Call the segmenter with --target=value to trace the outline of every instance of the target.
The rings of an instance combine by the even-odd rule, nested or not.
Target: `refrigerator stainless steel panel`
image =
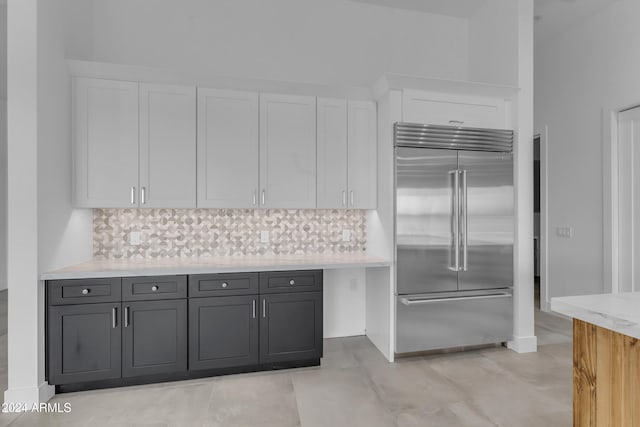
[[[396,234],[397,256],[397,293],[402,294],[453,291],[457,289],[456,257],[459,262],[459,252],[457,252],[456,233],[458,225],[455,220],[457,206],[454,201],[457,192],[455,186],[457,178],[454,172],[457,168],[457,152],[448,150],[396,147]]]
[[[514,202],[513,181],[513,162],[511,153],[463,151],[458,151],[458,166],[461,171],[460,187],[461,195],[461,213],[460,218],[461,240],[461,267],[458,278],[458,290],[465,290],[513,287]]]
[[[512,338],[513,298],[510,289],[495,291],[475,291],[403,296],[397,296],[397,322],[396,353],[406,353],[455,347],[478,345],[508,341]]]

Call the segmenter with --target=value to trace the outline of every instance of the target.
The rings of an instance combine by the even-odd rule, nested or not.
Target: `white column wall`
[[[38,0],[8,0],[8,12],[11,17],[8,21],[8,209],[8,278],[9,290],[8,313],[8,389],[5,393],[5,403],[34,404],[46,400],[52,395],[52,388],[43,384],[44,368],[39,362],[39,326],[44,313],[39,308],[38,254],[38,105]]]
[[[516,241],[514,255],[514,337],[508,347],[518,352],[532,352],[537,350],[537,340],[535,336],[534,314],[533,253],[533,0],[518,0],[518,84],[520,91],[518,95],[516,116],[517,134],[514,150],[515,158],[516,219],[517,218],[515,234]]]

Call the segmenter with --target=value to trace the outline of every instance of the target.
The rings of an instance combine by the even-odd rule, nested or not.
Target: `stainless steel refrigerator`
[[[513,327],[513,257],[514,223],[513,162],[512,154],[513,132],[508,130],[496,130],[400,123],[395,124],[396,213],[397,318],[396,329],[396,353],[402,353],[503,342],[511,339]]]

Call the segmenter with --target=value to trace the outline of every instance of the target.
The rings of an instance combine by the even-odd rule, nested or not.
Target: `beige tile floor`
[[[52,402],[71,403],[72,412],[68,414],[0,414],[0,425],[21,426],[267,426],[328,426],[332,427],[421,426],[483,427],[488,426],[519,427],[559,427],[571,425],[571,363],[571,322],[536,310],[536,331],[540,344],[538,353],[520,355],[504,348],[498,347],[461,353],[434,355],[401,359],[395,364],[389,364],[365,337],[325,339],[325,354],[320,367],[237,375],[188,381],[56,395]],[[6,387],[6,292],[0,292],[0,386]]]

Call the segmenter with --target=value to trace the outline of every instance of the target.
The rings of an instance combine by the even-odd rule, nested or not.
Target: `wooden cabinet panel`
[[[116,303],[88,304],[49,307],[48,318],[48,340],[49,384],[66,384],[117,378],[121,377],[121,349],[120,302]]]
[[[210,208],[245,208],[258,207],[259,125],[259,100],[258,93],[207,89],[198,88],[198,95],[198,206]]]
[[[123,304],[124,316],[122,338],[122,377],[128,377],[155,374],[173,373],[187,370],[187,302],[184,298],[180,300],[150,301],[127,302]]]
[[[187,208],[196,206],[196,87],[153,84],[140,84],[140,173],[139,177],[140,193],[140,207]]]
[[[348,207],[355,209],[376,209],[377,205],[377,114],[375,102],[359,101],[349,101],[348,110]]]
[[[74,174],[74,204],[79,207],[123,208],[137,206],[138,174],[138,84],[133,82],[114,81],[88,78],[73,78],[73,86]]]
[[[574,427],[605,426],[633,427],[640,425],[640,340],[627,336],[578,320],[574,318]]]
[[[260,189],[261,206],[268,208],[316,208],[316,97],[266,94],[260,96]]]

